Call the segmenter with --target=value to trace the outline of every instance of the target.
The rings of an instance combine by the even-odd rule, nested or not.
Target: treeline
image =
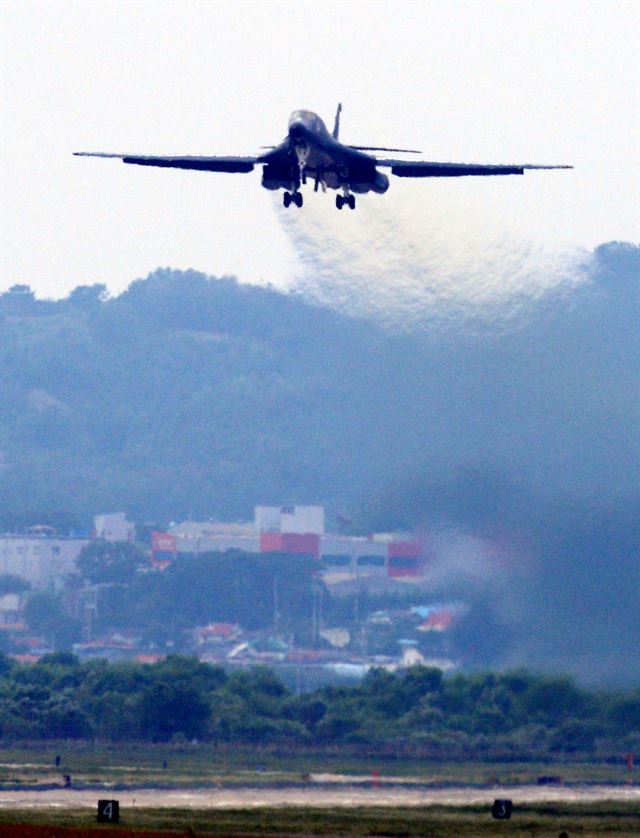
[[[99,659],[81,663],[71,654],[58,653],[46,656],[33,666],[24,666],[0,657],[0,735],[2,740],[39,739],[83,739],[163,741],[198,740],[251,744],[280,742],[299,745],[361,747],[382,752],[410,753],[436,759],[490,758],[499,759],[537,759],[565,754],[605,757],[640,749],[640,687],[622,692],[595,692],[579,688],[567,677],[537,675],[524,671],[444,677],[439,669],[415,666],[399,675],[373,669],[357,687],[327,687],[301,695],[292,694],[270,670],[262,667],[230,673],[192,658],[174,655],[155,665],[126,662],[111,664]]]

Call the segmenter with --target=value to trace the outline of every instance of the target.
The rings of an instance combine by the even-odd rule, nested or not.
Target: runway
[[[98,799],[107,797],[119,800],[121,808],[241,809],[299,807],[319,808],[399,807],[490,805],[496,797],[512,799],[515,805],[545,802],[590,803],[608,800],[640,803],[640,786],[587,785],[565,786],[541,786],[535,785],[476,787],[418,788],[405,786],[397,787],[366,787],[336,783],[310,784],[305,786],[167,789],[149,788],[118,790],[108,786],[86,789],[0,790],[0,809],[58,808],[71,809],[95,806]]]

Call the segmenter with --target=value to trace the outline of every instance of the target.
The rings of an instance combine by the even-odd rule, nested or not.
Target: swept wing
[[[259,158],[256,157],[222,156],[207,157],[197,156],[141,156],[137,155],[91,152],[74,152],[75,156],[81,156],[111,158],[121,159],[124,163],[147,166],[197,170],[203,171],[237,173],[247,173],[252,171]]]
[[[506,164],[474,164],[448,163],[424,161],[411,161],[389,158],[377,158],[375,166],[390,167],[393,174],[399,177],[449,177],[470,176],[521,175],[525,170],[542,169],[570,169],[574,167],[567,165]]]
[[[365,151],[381,151],[392,152],[399,153],[397,152],[416,154],[422,153],[418,150],[412,149],[407,149],[383,147],[367,146],[349,144],[347,148],[356,150]]]

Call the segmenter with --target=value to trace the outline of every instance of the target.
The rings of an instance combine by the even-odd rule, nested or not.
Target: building
[[[279,507],[255,506],[255,527],[260,537],[260,552],[282,552],[297,555],[310,556],[317,560],[320,555],[320,540],[325,528],[324,508],[320,506],[301,506],[296,505]]]
[[[135,524],[126,520],[126,513],[122,512],[115,513],[107,513],[94,516],[94,533],[96,538],[111,542],[127,541],[132,543],[135,539]]]
[[[325,521],[324,506],[303,506],[295,505],[281,507],[255,506],[255,530],[259,533],[272,533],[306,535],[322,535],[325,530]]]
[[[65,577],[76,571],[76,561],[82,548],[91,542],[86,538],[64,537],[55,535],[30,533],[26,535],[14,534],[0,534],[0,575],[9,574],[27,580],[34,588],[59,590],[63,588]]]
[[[0,596],[0,629],[13,629],[17,627],[22,627],[22,597],[16,593],[8,593]]]
[[[371,578],[409,579],[422,577],[430,562],[430,552],[425,542],[405,533],[384,533],[367,536],[344,536],[325,532],[325,514],[323,506],[255,506],[254,523],[193,522],[189,521],[171,525],[167,534],[155,533],[152,552],[154,559],[160,544],[165,544],[165,560],[171,560],[171,554],[214,552],[237,550],[249,553],[284,553],[311,557],[320,563],[327,580],[335,582]]]
[[[224,552],[228,550],[240,550],[251,553],[260,553],[260,540],[253,524],[241,524],[235,523],[186,521],[171,525],[167,534],[174,539],[176,553],[183,553]]]
[[[332,535],[328,534],[323,536],[320,541],[321,561],[327,572],[333,576],[344,575],[352,578],[385,575],[387,571],[387,555],[388,551],[386,543],[376,540],[374,536],[366,537],[353,537]]]

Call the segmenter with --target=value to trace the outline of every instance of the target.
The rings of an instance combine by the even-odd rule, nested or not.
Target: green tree
[[[86,739],[92,737],[93,731],[86,712],[76,701],[72,689],[55,693],[46,703],[43,709],[41,724],[43,737],[54,739]]]
[[[94,284],[92,285],[85,285],[79,286],[72,290],[67,299],[70,304],[86,307],[94,306],[106,301],[109,295],[106,284]]]
[[[162,676],[142,693],[140,705],[140,729],[143,736],[154,741],[167,741],[178,732],[189,738],[203,738],[207,733],[211,710],[210,702],[206,693],[196,687],[174,682]]]
[[[7,657],[8,656],[0,651],[0,678],[6,677],[14,668],[14,664],[11,658]]]
[[[521,698],[523,706],[530,716],[531,721],[544,719],[549,724],[559,723],[565,720],[572,720],[582,715],[585,708],[585,695],[569,677],[543,677],[534,682]]]
[[[80,627],[78,621],[71,618],[65,613],[60,596],[44,592],[37,592],[31,595],[25,606],[24,613],[26,621],[30,628],[50,639],[57,649],[63,650],[68,649],[76,642],[80,640]]]
[[[21,577],[10,574],[0,575],[0,596],[12,593],[22,593],[26,591],[31,587],[29,582]]]
[[[143,552],[136,546],[129,542],[118,542],[94,541],[81,549],[76,563],[78,571],[83,578],[93,583],[113,583],[126,584],[132,581],[138,568],[145,564],[146,558]]]
[[[28,284],[15,284],[0,296],[0,313],[11,315],[28,315],[34,313],[37,307],[37,303],[34,293]]]

